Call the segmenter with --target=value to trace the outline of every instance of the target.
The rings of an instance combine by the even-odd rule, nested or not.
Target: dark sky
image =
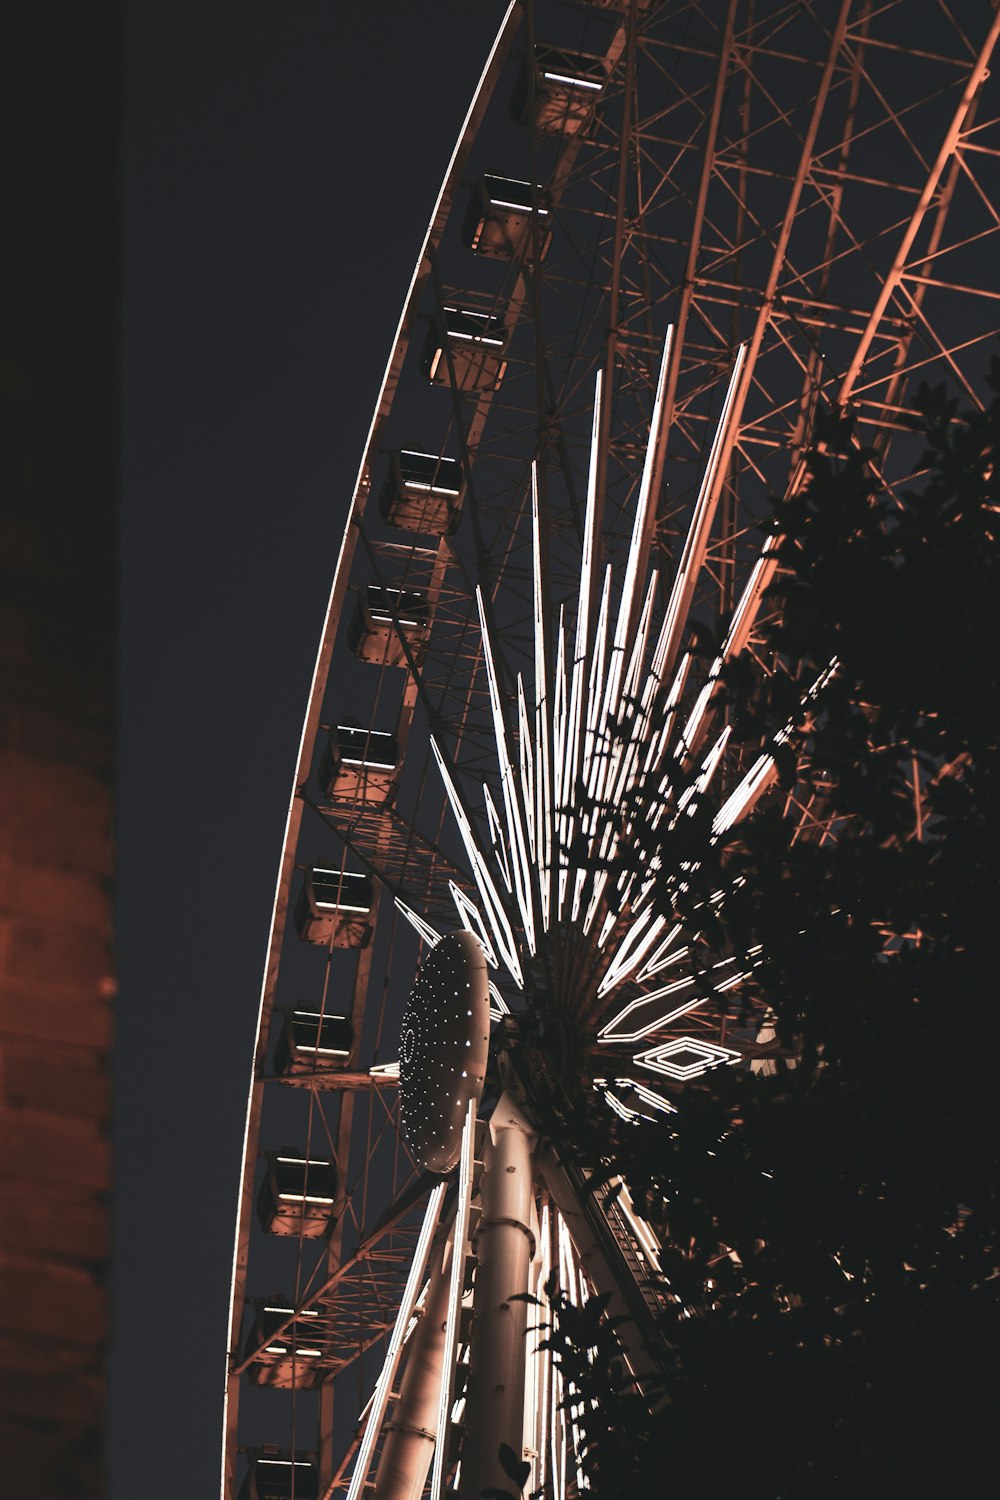
[[[358,7],[327,0],[131,0],[126,21],[124,141],[125,224],[122,707],[118,901],[120,972],[115,1140],[117,1221],[111,1451],[113,1500],[168,1500],[216,1494],[232,1236],[245,1096],[259,984],[281,831],[315,645],[351,486],[406,282],[451,145],[504,7],[498,0],[374,0]]]

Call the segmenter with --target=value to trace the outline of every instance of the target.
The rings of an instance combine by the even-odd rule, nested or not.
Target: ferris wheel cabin
[[[543,260],[551,242],[551,211],[544,191],[528,182],[487,173],[474,186],[463,230],[464,243],[476,254],[497,259],[524,259],[532,256],[532,219],[537,214],[538,228],[537,260]]]
[[[294,920],[297,933],[305,941],[328,947],[357,948],[366,946],[370,935],[369,917],[374,899],[372,883],[368,875],[343,870],[314,867],[307,871],[295,909]]]
[[[534,51],[534,116],[537,129],[544,134],[574,136],[585,132],[593,120],[605,87],[605,64],[602,58],[586,54],[571,52],[539,44]],[[530,122],[531,100],[531,68],[527,56],[522,63],[520,74],[510,102],[511,115],[526,127]]]
[[[380,806],[385,804],[392,795],[398,770],[399,752],[395,737],[387,732],[371,730],[356,724],[338,723],[331,733],[320,767],[320,783],[326,795],[334,801],[358,801]]]
[[[306,1309],[296,1312],[289,1299],[277,1298],[259,1305],[245,1344],[244,1358],[252,1360],[246,1370],[252,1384],[277,1389],[311,1389],[320,1383],[324,1372],[320,1362],[324,1350],[317,1335],[318,1311]]]
[[[282,1077],[297,1077],[313,1075],[319,1070],[343,1068],[350,1056],[353,1039],[353,1028],[348,1016],[296,1009],[286,1014],[283,1028],[275,1051],[275,1070]]]
[[[339,1185],[338,1169],[331,1160],[268,1152],[266,1157],[267,1170],[257,1201],[258,1217],[266,1233],[283,1236],[322,1238],[329,1234],[336,1221],[335,1207]]]
[[[452,533],[458,524],[465,485],[462,467],[458,460],[412,450],[402,450],[391,454],[390,470],[380,494],[379,506],[382,517],[390,526],[419,533],[440,536]]]
[[[288,1453],[276,1448],[266,1447],[259,1452],[251,1455],[248,1470],[243,1484],[240,1489],[238,1500],[318,1500],[319,1489],[317,1470],[312,1462],[298,1457],[294,1458]]]
[[[430,627],[430,615],[426,596],[423,592],[369,584],[359,595],[348,633],[349,644],[357,658],[378,665],[408,667],[407,648],[414,661],[419,665],[425,651]]]
[[[501,318],[494,314],[472,308],[447,305],[443,308],[443,324],[437,319],[430,326],[422,357],[422,371],[434,384],[451,385],[453,373],[455,388],[467,392],[495,391],[499,386],[506,370],[505,352],[508,340],[508,331]]]

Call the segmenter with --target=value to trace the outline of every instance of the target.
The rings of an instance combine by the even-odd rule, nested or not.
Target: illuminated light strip
[[[497,750],[512,859],[515,896],[521,912],[525,937],[532,956],[536,951],[534,918],[527,846],[512,770],[507,750],[506,732],[492,643],[486,619],[485,604],[481,588],[478,584],[476,592]],[[519,696],[524,696],[519,686]]]
[[[577,871],[571,914],[572,921],[578,920],[581,899],[588,873],[588,866],[593,850],[594,835],[600,810],[594,798],[603,750],[598,741],[600,722],[600,710],[606,653],[612,571],[610,565],[606,567],[595,635],[588,702],[587,719],[580,775],[586,799],[580,813],[581,832],[588,837],[588,851],[583,867]],[[595,910],[592,898],[584,928],[588,932]]]
[[[601,717],[600,713],[605,669],[612,575],[611,565],[606,566],[595,634],[583,758],[581,772],[588,794],[592,797],[596,785],[597,765],[600,755],[598,740],[601,728]]]
[[[474,1098],[469,1103],[463,1129],[450,1270],[448,1307],[441,1363],[442,1378],[439,1395],[436,1436],[430,1496],[432,1500],[442,1500],[443,1482],[448,1459],[448,1431],[451,1413],[456,1364],[458,1330],[465,1275],[465,1252],[469,1224],[474,1156],[476,1104]]]
[[[510,1010],[499,990],[493,982],[488,981],[488,991],[490,999],[490,1015],[492,1020],[500,1020],[505,1015],[510,1015]]]
[[[517,955],[515,939],[498,893],[494,885],[435,738],[431,734],[430,743],[446,792],[476,878],[486,911],[486,916],[493,931],[496,947],[519,989],[524,989],[524,981]]]
[[[637,983],[650,977],[687,955],[689,950],[686,946],[670,952],[671,946],[681,930],[682,924],[676,923],[650,957],[634,976]]]
[[[686,1035],[634,1056],[633,1062],[669,1077],[682,1081],[687,1081],[702,1074],[712,1067],[724,1064],[731,1065],[741,1060],[742,1053]],[[701,1058],[697,1063],[679,1065],[669,1063],[669,1057],[684,1052],[693,1052]]]
[[[731,733],[732,726],[726,724],[703,762],[698,776],[689,785],[678,799],[675,812],[668,826],[672,829],[685,811],[690,815],[694,813],[717,768]]]
[[[483,948],[487,964],[493,968],[499,968],[499,962],[486,928],[482,915],[476,906],[454,881],[450,880],[447,884],[460,919],[472,927]]]
[[[639,711],[627,744],[619,737],[615,747],[605,800],[612,806],[617,806],[632,788],[635,783],[635,770],[639,757],[646,745],[646,732],[648,728],[648,715],[644,717],[639,696],[639,681],[647,644],[659,574],[654,570],[651,575],[621,695],[623,704],[636,703]]]
[[[548,685],[547,648],[543,588],[541,526],[538,487],[537,463],[533,461],[531,469],[535,703],[536,791],[536,865],[539,880],[540,915],[543,931],[548,929],[551,900],[553,788],[552,784],[550,703]]]
[[[579,1307],[585,1299],[581,1296],[571,1239],[562,1214],[558,1215],[560,1275],[564,1280],[566,1293],[573,1307]],[[578,1395],[572,1382],[565,1382],[562,1406],[568,1411],[570,1418],[569,1426],[572,1442],[578,1490],[589,1489],[589,1481],[583,1471],[579,1455],[581,1444],[580,1431],[575,1418],[578,1411],[582,1409],[579,1402],[571,1399]],[[564,1478],[566,1459],[564,1446]]]
[[[594,578],[600,426],[603,403],[603,372],[597,371],[595,385],[583,544],[568,722],[569,751],[564,769],[563,802],[571,811],[566,830],[565,845],[568,851],[574,842],[577,818],[577,787],[584,774],[588,713],[585,706],[589,668],[589,628]],[[577,919],[582,888],[581,876],[578,872],[574,887],[572,918]],[[565,890],[560,888],[558,916],[562,917]]]
[[[600,903],[608,878],[608,871],[600,871],[597,875],[590,901],[582,926],[584,934],[589,933],[592,924]],[[578,884],[582,884],[587,871],[580,871],[577,876]],[[603,942],[598,944],[603,947]]]
[[[441,935],[427,922],[407,905],[398,895],[393,901],[396,908],[417,932],[423,940],[433,947],[441,940]]]
[[[651,738],[642,774],[649,776],[662,764],[668,748],[678,705],[685,685],[691,662],[691,653],[685,653],[680,661],[667,697],[663,725]],[[644,703],[644,715],[651,717],[656,692],[661,680],[653,671],[651,675],[648,703]]]
[[[369,1076],[373,1078],[398,1079],[399,1075],[399,1060],[389,1063],[374,1065],[369,1069]]]
[[[657,653],[658,658],[662,656],[663,668],[658,675],[663,676],[675,660],[697,578],[701,568],[718,499],[715,482],[722,455],[726,448],[729,427],[736,409],[736,398],[746,357],[747,345],[740,344],[696,503],[661,630]]]
[[[506,845],[506,839],[492,795],[487,784],[483,783],[483,787],[488,826],[495,855],[500,872],[508,892],[512,894],[512,885]]]
[[[717,813],[713,823],[713,836],[717,837],[727,830],[753,809],[760,797],[773,782],[777,775],[777,769],[772,752],[767,752],[759,757]],[[835,656],[801,699],[802,707],[815,700],[839,668],[839,659]],[[794,728],[792,721],[774,735],[774,744],[779,745],[786,744]]]
[[[565,801],[565,769],[568,752],[569,710],[566,664],[566,646],[564,608],[560,605],[553,705],[553,764],[552,768],[555,828],[554,847],[557,887],[552,896],[556,920],[560,916],[568,879],[569,867],[569,836],[570,816]]]
[[[609,1188],[619,1187],[619,1191],[614,1203],[615,1210],[624,1217],[632,1234],[644,1253],[657,1271],[661,1271],[660,1260],[661,1246],[649,1224],[636,1211],[627,1183],[619,1176],[609,1181]]]
[[[611,1035],[612,1031],[637,1010],[679,993],[696,985],[695,976],[686,976],[655,991],[638,997],[632,1001],[601,1029],[596,1040],[600,1042],[631,1042],[636,1041],[660,1024],[665,1024],[691,1006],[685,1005],[676,1010],[658,1016],[649,1024],[632,1033]],[[702,1003],[704,996],[696,1003]]]
[[[461,494],[460,490],[427,482],[404,479],[403,484],[406,489],[453,498],[457,498]]]
[[[393,1330],[371,1404],[366,1427],[347,1493],[347,1500],[357,1500],[366,1482],[372,1459],[392,1390],[405,1338],[421,1287],[433,1236],[437,1227],[447,1184],[440,1181],[432,1190]]]
[[[647,907],[635,920],[623,939],[597,990],[598,997],[603,997],[637,967],[657,940],[667,923],[667,918],[662,915],[653,916],[653,909]]]
[[[488,207],[504,208],[523,213],[537,212],[539,217],[549,216],[550,210],[541,206],[533,211],[530,203],[526,204],[517,203],[509,200],[500,199],[491,197],[488,201]]]
[[[551,1351],[546,1348],[536,1347],[534,1358],[537,1371],[537,1399],[535,1407],[533,1426],[535,1455],[535,1471],[533,1483],[528,1487],[531,1494],[546,1492],[549,1468],[548,1459],[548,1440],[550,1424],[550,1405],[552,1398],[552,1364]],[[541,1209],[539,1235],[541,1250],[539,1271],[536,1286],[536,1295],[547,1285],[551,1267],[550,1250],[550,1211],[548,1203],[544,1203]]]
[[[752,570],[733,616],[722,650],[724,659],[739,654],[747,640],[761,599],[770,583],[777,566],[776,552],[779,538],[775,533],[766,538],[759,557]]]
[[[618,713],[620,700],[619,693],[639,578],[639,568],[651,501],[652,480],[660,444],[660,423],[673,338],[673,325],[666,332],[637,502],[635,508],[633,524],[607,674],[602,715],[603,728],[609,733],[611,721]]]
[[[517,675],[517,700],[519,765],[522,795],[526,821],[528,850],[532,860],[536,860],[535,791],[535,759],[522,674]]]
[[[777,775],[777,769],[772,755],[766,754],[760,756],[717,813],[713,821],[713,836],[718,837],[741,819],[743,815],[751,810],[765,790],[772,784]]]
[[[542,76],[544,80],[566,84],[571,87],[596,91],[601,91],[604,85],[597,82],[542,70]]]

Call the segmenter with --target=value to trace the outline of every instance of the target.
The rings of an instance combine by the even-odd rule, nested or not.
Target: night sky
[[[115,1318],[112,1355],[111,1495],[117,1500],[216,1494],[231,1255],[241,1135],[255,1014],[281,833],[312,661],[349,494],[398,311],[441,173],[504,6],[497,0],[438,0],[430,7],[394,0],[349,7],[326,0],[176,0],[168,6],[133,0],[126,19],[123,126],[125,225],[120,851],[117,903],[121,988],[117,1022]]]

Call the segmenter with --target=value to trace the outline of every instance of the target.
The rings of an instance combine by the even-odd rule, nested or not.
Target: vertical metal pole
[[[460,1494],[472,1500],[486,1488],[511,1490],[511,1481],[498,1460],[500,1445],[507,1444],[520,1461],[523,1455],[524,1398],[527,1345],[528,1303],[511,1299],[527,1293],[534,1241],[531,1225],[534,1129],[514,1098],[504,1092],[489,1122],[480,1192],[482,1216],[476,1236],[477,1268],[473,1303],[474,1316],[461,1471]]]

